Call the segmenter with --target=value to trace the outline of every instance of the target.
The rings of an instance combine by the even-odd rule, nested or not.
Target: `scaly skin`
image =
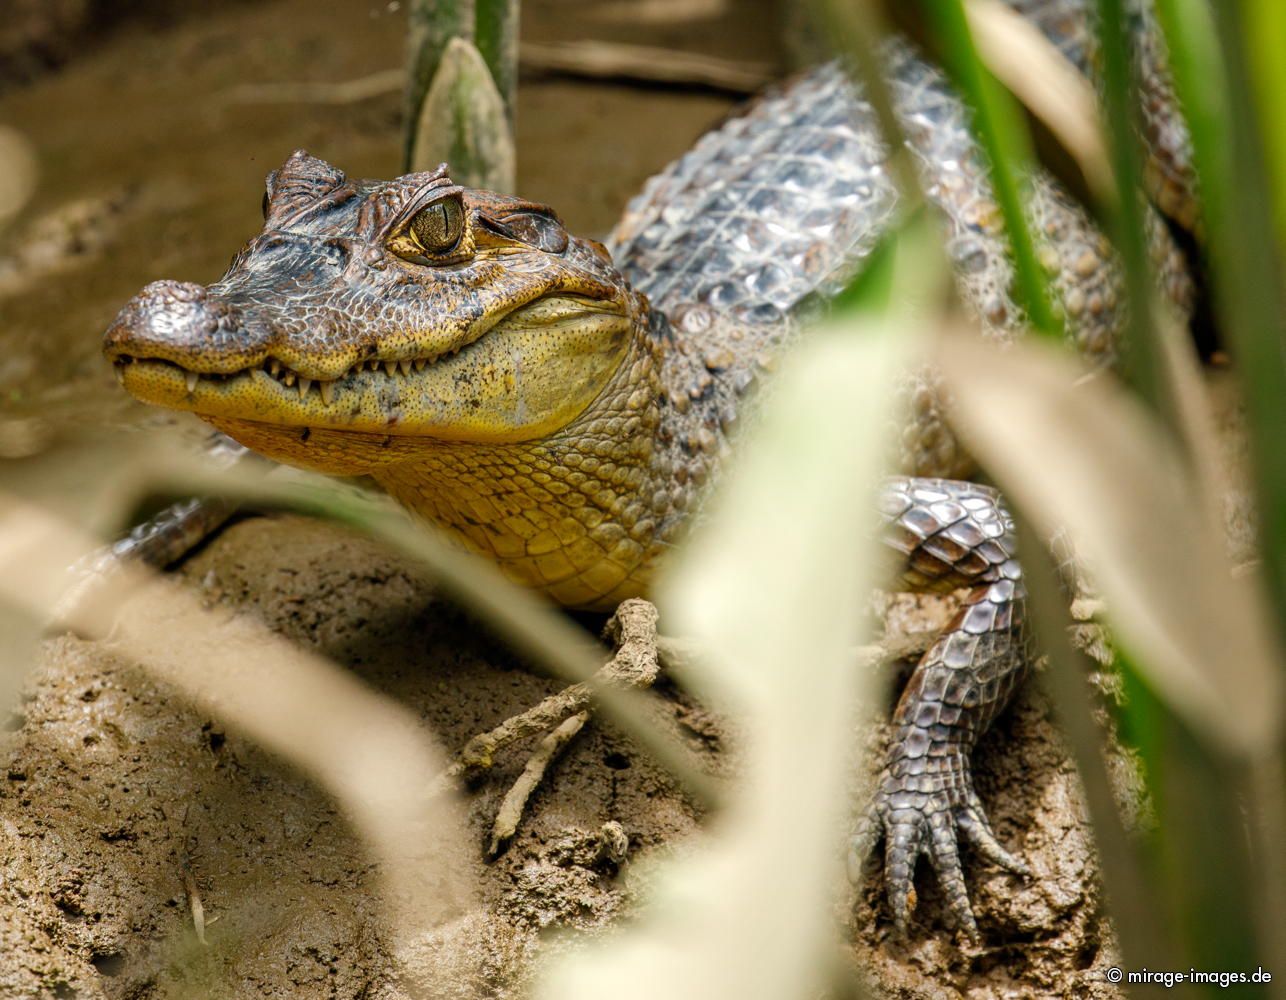
[[[1133,30],[1135,69],[1142,99],[1141,116],[1142,137],[1147,152],[1145,185],[1158,207],[1184,229],[1195,233],[1201,227],[1192,146],[1186,124],[1176,110],[1178,104],[1168,70],[1165,42],[1149,0],[1127,0],[1125,7]],[[1094,0],[1004,0],[1036,25],[1082,73],[1094,77],[1100,61],[1091,21],[1096,6]]]
[[[452,185],[444,169],[385,182],[356,181],[300,151],[269,177],[265,226],[213,286],[154,282],[126,306],[106,334],[106,352],[126,388],[144,401],[193,411],[246,446],[279,460],[338,474],[371,476],[393,496],[520,581],[566,606],[603,609],[645,592],[659,562],[701,514],[703,501],[747,418],[763,375],[876,246],[898,208],[872,111],[837,67],[827,65],[759,99],[649,183],[611,236],[611,251],[570,234],[546,207]],[[896,925],[905,930],[916,858],[927,852],[943,882],[955,924],[976,934],[958,859],[957,833],[996,863],[1021,873],[1024,866],[995,840],[971,784],[969,761],[974,744],[1019,684],[1028,658],[1021,579],[1008,517],[993,490],[958,481],[974,464],[947,426],[933,371],[907,376],[910,422],[899,430],[904,470],[924,478],[891,479],[881,497],[886,542],[905,561],[900,583],[912,589],[970,588],[958,614],[917,668],[897,708],[892,750],[859,841],[886,837],[886,878]],[[883,55],[896,105],[930,199],[939,209],[962,297],[991,338],[1019,336],[1024,319],[1009,293],[1012,271],[999,214],[963,108],[942,75],[901,42]],[[1028,207],[1070,340],[1097,366],[1113,363],[1123,310],[1116,259],[1083,210],[1042,173],[1031,180]],[[1164,289],[1182,306],[1192,294],[1180,256],[1154,219],[1152,246]]]

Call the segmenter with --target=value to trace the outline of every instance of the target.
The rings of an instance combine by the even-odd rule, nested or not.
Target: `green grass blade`
[[[1238,362],[1248,415],[1247,427],[1257,496],[1264,575],[1275,609],[1279,632],[1286,637],[1286,450],[1281,443],[1286,421],[1286,314],[1282,294],[1282,259],[1273,235],[1270,190],[1255,129],[1254,105],[1242,57],[1247,45],[1239,3],[1204,4],[1198,0],[1157,0],[1157,9],[1167,36],[1175,84],[1190,125],[1209,238],[1209,258],[1220,325]],[[1280,130],[1286,127],[1280,120],[1271,127]]]
[[[1068,530],[1106,602],[1109,620],[1132,656],[1123,657],[1127,682],[1133,684],[1124,717],[1127,736],[1142,750],[1158,822],[1148,842],[1156,859],[1149,880],[1153,897],[1166,903],[1147,918],[1170,924],[1181,937],[1181,959],[1199,969],[1253,969],[1273,953],[1258,913],[1272,909],[1259,901],[1270,892],[1256,875],[1263,861],[1254,854],[1246,831],[1246,808],[1255,824],[1269,833],[1259,838],[1272,844],[1272,818],[1258,825],[1250,780],[1262,762],[1279,758],[1283,727],[1280,661],[1272,624],[1252,581],[1232,574],[1221,536],[1199,505],[1186,500],[1197,492],[1192,471],[1153,414],[1134,397],[1106,383],[1077,384],[1076,370],[1047,348],[1017,344],[1004,354],[975,343],[943,344],[943,366],[955,401],[955,419],[971,449],[1044,534],[1062,525]],[[1047,613],[1039,619],[1047,642],[1053,632]],[[1157,968],[1158,959],[1142,952],[1134,957]]]
[[[1128,306],[1122,371],[1133,388],[1172,428],[1175,424],[1173,395],[1156,338],[1158,334],[1152,307],[1155,285],[1151,274],[1143,204],[1141,200],[1143,173],[1139,135],[1140,92],[1134,78],[1131,33],[1125,22],[1122,0],[1097,0],[1097,33],[1102,62],[1103,96],[1115,186],[1113,203],[1105,214],[1110,220],[1111,236],[1123,263]]]
[[[1245,7],[1247,54],[1258,114],[1258,129],[1263,141],[1271,191],[1274,223],[1279,246],[1286,245],[1286,128],[1283,124],[1283,115],[1286,111],[1286,59],[1281,58],[1286,48],[1286,5],[1277,0],[1247,0]]]
[[[403,170],[410,170],[421,108],[448,44],[454,38],[473,39],[473,0],[411,0],[408,6],[407,77],[404,98],[404,119]]]
[[[1031,174],[1033,164],[1030,137],[1012,98],[987,70],[978,54],[961,0],[930,0],[918,6],[931,29],[949,75],[971,109],[975,133],[990,168],[993,191],[1005,221],[1015,272],[1014,298],[1025,310],[1032,327],[1040,334],[1060,340],[1063,334],[1062,325],[1052,309],[1049,290],[1023,206],[1023,178]]]

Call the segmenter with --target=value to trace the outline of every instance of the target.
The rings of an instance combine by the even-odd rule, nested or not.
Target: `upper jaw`
[[[440,338],[434,346],[403,342],[384,355],[375,344],[350,350],[343,356],[315,359],[289,349],[290,340],[253,350],[249,347],[256,339],[252,329],[243,331],[236,349],[216,356],[205,339],[174,336],[179,325],[164,310],[150,314],[151,323],[141,325],[137,317],[150,315],[147,309],[131,302],[106,334],[105,352],[121,384],[141,400],[209,415],[239,415],[247,398],[253,399],[255,408],[270,407],[271,419],[283,423],[316,424],[337,399],[342,405],[358,395],[412,392],[410,379],[455,359],[460,352],[499,327],[529,328],[557,335],[560,325],[598,316],[598,323],[628,323],[628,306],[622,301],[553,292],[511,305],[507,311],[482,318],[452,336]],[[204,329],[209,325],[188,310],[186,329]],[[434,379],[446,387],[457,366],[448,366]],[[183,291],[185,305],[202,301],[194,291]],[[301,331],[297,339],[308,339],[308,331]]]
[[[200,378],[220,379],[261,370],[286,385],[332,383],[364,371],[408,375],[451,356],[497,326],[546,297],[542,295],[521,299],[463,326],[441,331],[436,337],[398,335],[385,345],[378,336],[339,337],[339,321],[332,315],[315,312],[311,323],[291,322],[292,329],[261,320],[200,285],[167,281],[152,283],[122,309],[104,336],[104,354],[118,371],[138,361],[162,362],[180,369],[191,386]],[[316,349],[317,344],[331,346],[323,352]],[[613,311],[613,303],[604,302],[605,309]]]
[[[198,284],[172,281],[158,281],[150,284],[124,306],[104,335],[104,354],[113,364],[138,358],[164,361],[187,370],[209,375],[230,375],[250,367],[263,357],[269,341],[268,331],[259,324],[247,323],[243,315],[222,298],[210,295],[208,289]]]

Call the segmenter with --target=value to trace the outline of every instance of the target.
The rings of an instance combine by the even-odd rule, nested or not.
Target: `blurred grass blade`
[[[41,627],[36,617],[15,607],[0,603],[0,732],[6,732],[10,718],[18,713],[18,697],[24,680],[37,661]]]
[[[1135,845],[1128,837],[1121,819],[1103,751],[1105,732],[1095,721],[1090,691],[1084,681],[1089,671],[1085,655],[1072,644],[1068,631],[1071,621],[1058,571],[1043,539],[1039,537],[1026,519],[1017,520],[1020,553],[1029,592],[1028,604],[1038,647],[1048,658],[1051,667],[1036,676],[1047,690],[1058,719],[1076,755],[1107,896],[1127,966],[1173,967],[1179,965],[1158,886],[1147,878]]]
[[[454,37],[447,45],[422,104],[415,125],[409,165],[411,171],[433,170],[443,161],[449,164],[453,180],[464,185],[505,192],[513,191],[516,156],[506,105],[481,55],[471,42]]]
[[[1109,616],[1122,645],[1129,700],[1123,722],[1144,757],[1159,823],[1152,833],[1152,896],[1169,904],[1158,908],[1156,920],[1184,937],[1184,961],[1201,968],[1254,968],[1269,953],[1270,925],[1255,918],[1278,907],[1280,889],[1262,884],[1255,871],[1269,861],[1255,855],[1246,835],[1246,817],[1262,843],[1286,842],[1270,800],[1261,808],[1251,797],[1255,771],[1279,755],[1282,732],[1282,679],[1274,632],[1254,580],[1234,576],[1203,497],[1164,431],[1139,403],[1103,378],[1078,385],[1074,364],[1037,345],[1018,345],[1003,353],[957,336],[942,344],[941,361],[956,402],[955,417],[966,442],[1026,516],[1046,533],[1065,526],[1106,600]],[[1139,948],[1137,926],[1121,933]],[[1138,919],[1129,900],[1121,914]],[[1155,964],[1156,958],[1138,951],[1135,957]],[[1050,614],[1041,612],[1046,639]],[[1128,881],[1115,892],[1133,892]]]
[[[1169,438],[1141,409],[1103,378],[1076,385],[1082,371],[1072,360],[1027,343],[1002,352],[955,337],[944,338],[938,360],[955,400],[953,412],[967,444],[1022,509],[1046,534],[1066,526],[1102,590],[1123,643],[1143,655],[1149,683],[1200,733],[1231,752],[1252,756],[1271,746],[1281,733],[1282,680],[1275,643],[1259,596],[1248,580],[1233,578],[1221,540],[1212,529],[1201,504],[1191,502],[1195,489]]]
[[[1282,256],[1273,234],[1273,207],[1286,200],[1286,188],[1270,192],[1255,127],[1255,112],[1244,60],[1252,51],[1242,21],[1243,3],[1206,4],[1198,0],[1157,0],[1157,10],[1166,33],[1176,87],[1189,123],[1207,227],[1216,306],[1238,366],[1248,414],[1247,427],[1253,463],[1265,580],[1274,605],[1279,638],[1286,635],[1286,451],[1281,442],[1286,422],[1286,306],[1282,292]],[[1263,118],[1270,143],[1280,143],[1286,120],[1268,114]],[[1282,95],[1261,94],[1265,109],[1281,107]]]
[[[553,675],[588,684],[602,713],[640,743],[704,805],[713,805],[720,799],[717,784],[695,765],[692,754],[651,720],[647,695],[600,683],[595,676],[608,654],[604,647],[539,596],[510,582],[493,564],[457,548],[382,494],[372,494],[322,475],[279,467],[266,477],[261,469],[241,466],[214,473],[192,455],[155,450],[126,470],[132,490],[180,496],[199,495],[225,497],[258,507],[279,507],[338,521],[387,543],[396,551],[420,564],[432,581],[487,623],[498,635]]]
[[[1173,392],[1168,380],[1152,312],[1155,283],[1151,274],[1143,197],[1143,173],[1139,116],[1142,100],[1133,69],[1136,63],[1131,48],[1133,33],[1127,25],[1122,0],[1097,0],[1096,28],[1102,67],[1102,89],[1115,187],[1108,209],[1109,234],[1122,260],[1128,305],[1121,365],[1125,377],[1164,422],[1173,428],[1176,422]]]
[[[39,175],[39,165],[31,142],[23,134],[8,126],[0,124],[0,234],[3,234],[8,225],[20,212],[34,193]]]
[[[712,653],[693,667],[698,690],[744,720],[748,734],[738,790],[699,853],[660,872],[650,911],[628,934],[595,949],[582,951],[550,969],[537,996],[560,1000],[730,997],[767,1000],[813,997],[825,989],[837,943],[832,927],[833,890],[843,877],[838,863],[853,730],[869,676],[852,668],[850,648],[860,637],[863,604],[883,562],[872,559],[870,522],[854,512],[870,510],[882,463],[882,441],[896,371],[916,338],[910,328],[878,327],[816,330],[787,362],[765,407],[762,422],[749,433],[706,522],[661,588],[662,609],[669,627],[700,640]]]
[[[900,196],[907,200],[907,212],[915,213],[923,201],[923,195],[911,152],[895,110],[891,89],[883,74],[879,54],[881,40],[888,31],[878,16],[877,5],[864,2],[854,3],[849,0],[812,0],[813,16],[820,28],[820,35],[832,41],[834,54],[846,58],[846,69],[859,84],[863,95],[876,113],[880,131],[888,147],[887,165]]]
[[[920,0],[918,7],[932,31],[947,72],[970,108],[974,130],[989,170],[994,195],[1004,217],[1015,273],[1013,295],[1036,331],[1046,336],[1061,339],[1063,326],[1053,311],[1046,279],[1023,206],[1023,185],[1032,172],[1034,162],[1026,126],[1011,96],[996,82],[979,57],[961,0]]]
[[[445,763],[413,712],[365,687],[351,674],[285,640],[251,618],[206,610],[192,591],[136,565],[123,565],[75,607],[68,622],[84,634],[108,639],[114,648],[209,711],[308,773],[334,795],[379,862],[384,898],[395,942],[409,946],[475,905],[467,861],[473,850],[454,799],[429,793],[430,779]],[[73,578],[67,569],[96,545],[67,523],[26,502],[0,495],[0,600],[38,617],[57,604]]]
[[[1274,224],[1278,246],[1286,245],[1286,122],[1286,58],[1286,5],[1279,0],[1247,0],[1244,6],[1246,53],[1254,94],[1258,131],[1262,138],[1269,182],[1271,189]]]
[[[1091,84],[1036,25],[1000,0],[965,0],[968,23],[980,55],[989,70],[1044,124],[1073,158],[1091,191],[1100,203],[1109,203],[1114,194],[1114,182],[1108,152],[1103,140],[1096,96]]]
[[[476,0],[476,46],[483,60],[490,70],[497,90],[503,101],[511,134],[515,116],[519,59],[518,55],[520,0]]]

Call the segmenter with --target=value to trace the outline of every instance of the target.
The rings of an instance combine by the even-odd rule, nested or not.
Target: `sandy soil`
[[[400,997],[394,966],[381,934],[369,859],[328,798],[303,778],[113,653],[111,645],[63,636],[48,640],[5,741],[0,830],[6,841],[0,904],[0,995],[18,997],[287,996]],[[1039,688],[1033,684],[987,738],[978,755],[978,785],[1001,838],[1021,850],[1039,874],[1029,884],[979,863],[969,865],[970,886],[988,944],[981,951],[964,947],[940,928],[940,897],[930,878],[921,878],[919,916],[909,944],[893,941],[876,880],[839,902],[855,940],[854,953],[884,997],[1112,996],[1095,972],[1111,963],[1110,931],[1099,914],[1100,889],[1076,777]],[[181,573],[209,604],[238,609],[351,668],[361,679],[415,708],[449,747],[533,704],[560,685],[528,671],[463,614],[435,598],[408,565],[367,540],[304,517],[251,518],[232,527],[183,566]],[[446,939],[435,963],[435,987],[443,997],[520,996],[525,974],[555,928],[598,928],[630,910],[636,898],[630,869],[653,852],[682,844],[698,830],[699,814],[661,771],[623,736],[593,725],[557,765],[510,849],[496,863],[483,863],[482,846],[501,796],[526,757],[519,747],[468,798],[481,907]],[[725,741],[719,721],[667,686],[665,721],[715,768]],[[596,860],[599,832],[608,821],[621,824],[631,844],[623,872]],[[894,629],[921,628],[943,612],[934,602],[914,601],[892,619]],[[185,883],[195,883],[207,922],[205,945],[197,941]]]
[[[304,778],[99,643],[62,635],[45,640],[0,748],[0,997],[401,997],[375,906],[368,858],[328,798]],[[392,5],[280,1],[233,8],[158,31],[128,26],[62,72],[6,94],[6,120],[34,140],[43,170],[40,193],[0,254],[0,415],[9,428],[39,426],[32,449],[86,422],[123,429],[158,420],[120,394],[98,357],[98,334],[136,288],[157,276],[210,281],[257,222],[262,175],[299,145],[357,174],[392,174],[398,161],[397,94],[343,106],[235,104],[226,95],[243,81],[348,80],[386,68],[402,54],[402,22]],[[930,878],[919,880],[920,907],[910,942],[894,942],[877,881],[837,893],[837,910],[879,997],[1115,996],[1098,975],[1114,949],[1077,778],[1039,685],[1031,684],[985,740],[977,756],[978,787],[1001,839],[1029,859],[1038,877],[1026,883],[971,858],[966,873],[987,945],[969,949],[940,928],[940,897]],[[485,629],[433,594],[399,558],[332,525],[286,516],[245,520],[228,529],[179,570],[209,603],[257,615],[277,631],[316,648],[415,709],[450,748],[557,689],[488,638]],[[563,927],[592,932],[631,912],[640,891],[632,872],[651,853],[681,849],[699,832],[700,813],[629,739],[593,724],[555,768],[512,847],[494,864],[481,859],[486,826],[524,758],[520,747],[468,798],[482,905],[442,941],[434,984],[443,997],[520,997],[534,955],[561,946]],[[720,97],[539,81],[522,86],[519,190],[556,206],[574,230],[602,234],[643,179],[681,151],[731,105]],[[697,3],[707,14],[678,27],[665,19],[667,0],[647,0],[654,22],[620,1],[528,0],[523,9],[529,38],[597,36],[677,46],[752,59],[776,59],[779,35],[768,12]],[[724,728],[677,688],[665,686],[665,720],[714,767],[727,767]],[[895,602],[891,630],[922,630],[944,611],[931,601]],[[608,821],[624,827],[631,850],[622,868],[596,860],[599,833]],[[1127,812],[1138,808],[1128,756],[1112,752]],[[205,908],[206,942],[197,941],[189,902],[193,885]]]

